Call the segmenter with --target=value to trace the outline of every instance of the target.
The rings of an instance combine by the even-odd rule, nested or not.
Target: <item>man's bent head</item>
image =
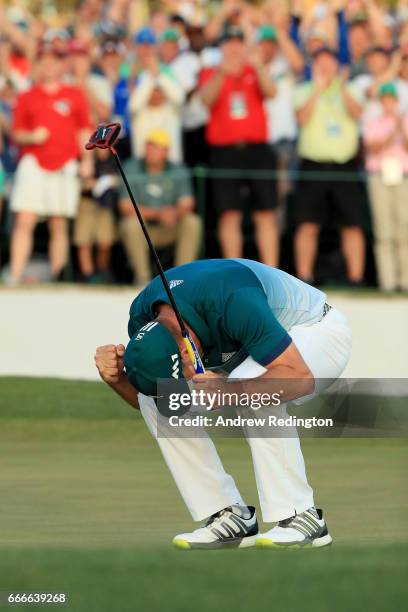
[[[178,345],[175,339],[168,329],[157,320],[153,320],[138,330],[131,339],[127,345],[124,357],[124,364],[129,381],[137,390],[146,395],[157,396],[157,379],[176,379],[183,378],[182,367],[182,362]]]

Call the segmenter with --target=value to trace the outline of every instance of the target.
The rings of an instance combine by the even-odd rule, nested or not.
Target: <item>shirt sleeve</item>
[[[274,361],[291,344],[292,340],[287,331],[283,328],[274,315],[262,290],[257,288],[236,290],[227,301],[224,312],[224,324],[225,330],[230,337],[241,344],[258,364],[265,366]]]
[[[151,319],[151,317],[147,316],[143,309],[143,293],[141,293],[135,299],[132,303],[130,308],[128,326],[128,335],[131,339],[137,331],[144,325],[148,323]]]

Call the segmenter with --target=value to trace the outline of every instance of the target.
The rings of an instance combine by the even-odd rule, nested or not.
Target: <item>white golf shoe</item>
[[[315,547],[323,547],[331,544],[332,540],[327,528],[323,515],[322,510],[311,508],[306,511],[281,521],[274,527],[265,533],[259,535],[256,539],[256,548],[292,548]]]
[[[224,509],[210,517],[204,526],[197,529],[190,533],[183,533],[176,536],[173,540],[173,544],[176,548],[185,550],[194,549],[246,548],[255,545],[256,536],[258,535],[258,526],[255,508],[251,506],[232,506]]]

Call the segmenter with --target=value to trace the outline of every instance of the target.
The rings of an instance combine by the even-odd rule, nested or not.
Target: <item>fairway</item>
[[[405,610],[407,593],[406,574],[408,566],[407,476],[408,445],[406,439],[306,439],[303,446],[312,485],[317,493],[316,505],[324,507],[334,546],[324,550],[284,551],[261,551],[253,550],[185,553],[171,550],[170,541],[175,534],[194,527],[156,446],[138,413],[130,409],[100,383],[34,379],[2,378],[0,384],[0,591],[37,592],[67,592],[70,599],[69,609],[86,612],[141,610],[190,611],[256,608],[260,610],[358,610],[364,606],[372,610]],[[247,502],[258,505],[249,450],[243,439],[217,439],[217,446],[228,470],[233,474]]]

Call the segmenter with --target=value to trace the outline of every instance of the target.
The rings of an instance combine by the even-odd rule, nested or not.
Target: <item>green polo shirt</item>
[[[203,362],[206,368],[221,366],[232,359],[234,368],[250,354],[260,365],[267,365],[283,352],[291,342],[291,338],[284,326],[279,322],[268,300],[267,292],[260,278],[263,272],[271,271],[276,279],[275,292],[288,300],[288,290],[284,289],[277,275],[290,276],[280,271],[261,264],[260,273],[252,270],[243,260],[224,259],[222,260],[203,260],[176,267],[166,272],[172,292],[183,318],[192,328],[200,339],[204,352]],[[160,280],[157,276],[139,295],[131,305],[128,329],[130,337],[156,316],[156,306],[158,302],[170,303]],[[278,299],[275,304],[281,312],[282,306]]]
[[[190,173],[186,167],[168,162],[167,163],[162,173],[156,174],[148,173],[143,160],[128,159],[124,164],[124,170],[129,183],[137,201],[144,207],[157,208],[168,206],[176,205],[179,199],[193,195]],[[120,194],[121,199],[130,199],[124,185],[122,184]]]

